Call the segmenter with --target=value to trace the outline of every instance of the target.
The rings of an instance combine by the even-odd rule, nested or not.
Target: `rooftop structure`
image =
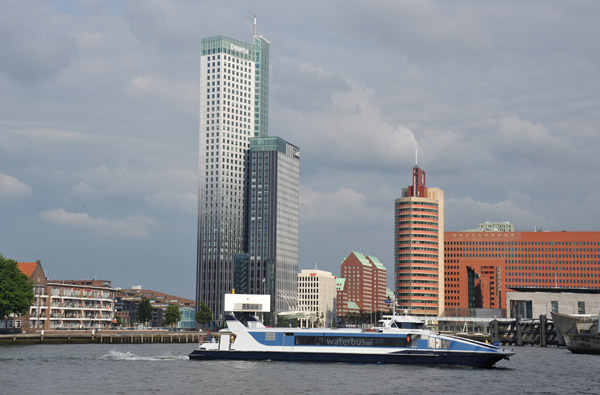
[[[493,222],[485,221],[487,222],[477,224],[477,229],[480,231],[486,231],[507,232],[514,232],[515,230],[514,225],[509,222]]]

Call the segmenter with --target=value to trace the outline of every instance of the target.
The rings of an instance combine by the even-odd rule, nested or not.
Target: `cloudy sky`
[[[300,268],[318,267],[338,274],[340,263],[352,249],[377,256],[393,271],[393,201],[410,182],[416,147],[429,184],[446,191],[446,230],[469,229],[484,221],[511,221],[520,230],[598,230],[600,221],[600,3],[596,1],[328,1],[71,1],[0,1],[0,254],[23,262],[40,259],[50,279],[109,278],[117,288],[135,285],[192,298],[195,291],[198,161],[199,51],[201,37],[222,34],[251,41],[254,14],[258,16],[258,32],[271,42],[270,131],[301,148]]]

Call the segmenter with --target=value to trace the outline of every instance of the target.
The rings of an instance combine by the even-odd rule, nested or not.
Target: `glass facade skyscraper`
[[[250,268],[248,277],[249,293],[267,293],[271,295],[271,306],[272,318],[278,313],[297,310],[298,236],[299,196],[299,148],[278,137],[251,138],[249,158],[248,189],[248,248]]]
[[[232,291],[235,254],[245,253],[246,195],[246,176],[247,156],[251,137],[267,136],[269,78],[269,42],[261,36],[254,36],[252,44],[225,36],[216,36],[202,39],[201,44],[200,76],[199,169],[197,270],[196,301],[208,304],[217,320],[223,316],[223,295]]]

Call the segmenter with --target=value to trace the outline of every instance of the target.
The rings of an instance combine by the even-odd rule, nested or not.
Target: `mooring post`
[[[546,315],[542,314],[541,316],[540,314],[540,346],[542,347],[546,347],[547,343],[546,332],[546,324],[547,318],[546,320]]]
[[[520,317],[517,316],[515,320],[515,328],[516,332],[515,335],[516,339],[515,339],[517,347],[518,346],[522,346],[522,330],[520,321]]]
[[[499,342],[499,325],[498,320],[494,320],[490,322],[490,323],[492,339],[492,343]]]

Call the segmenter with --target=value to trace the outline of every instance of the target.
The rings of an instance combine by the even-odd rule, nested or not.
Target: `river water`
[[[125,345],[89,344],[83,345],[34,345],[0,346],[0,394],[135,394],[139,393],[174,394],[414,394],[600,394],[600,355],[576,355],[563,348],[515,347],[516,355],[499,363],[493,369],[388,365],[363,365],[269,362],[189,361],[188,356],[196,344],[145,344]]]

